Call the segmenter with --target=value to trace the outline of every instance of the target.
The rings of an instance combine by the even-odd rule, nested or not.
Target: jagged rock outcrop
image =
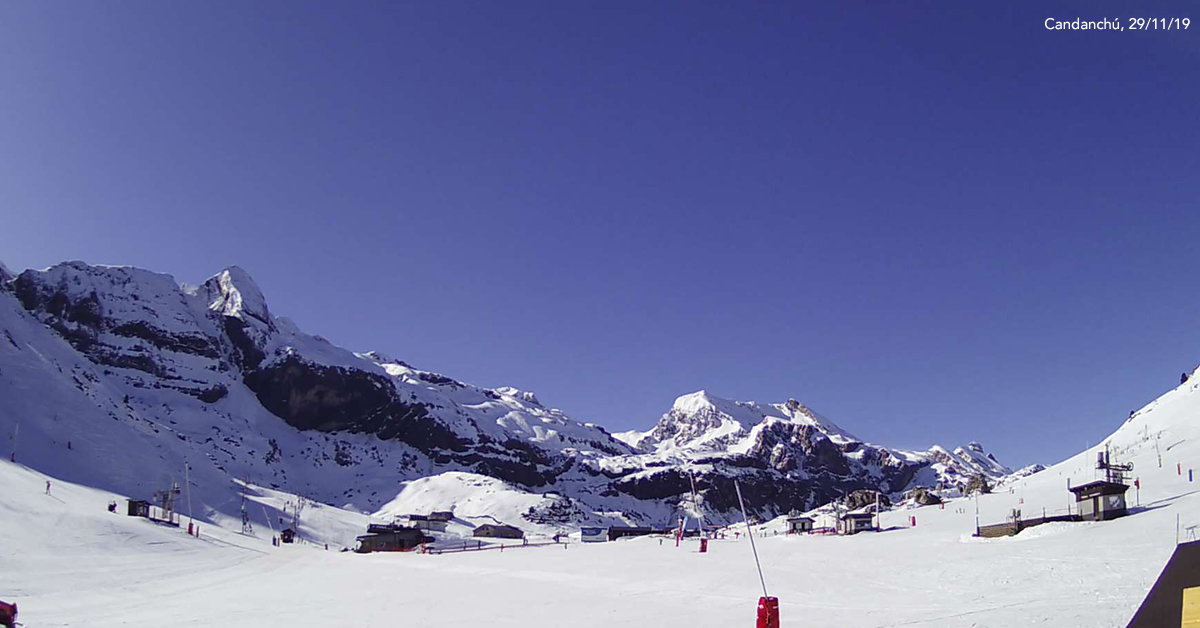
[[[884,509],[891,507],[891,500],[887,495],[876,491],[868,490],[856,490],[847,495],[844,503],[847,508],[851,510],[855,510],[869,506],[874,507],[878,500],[879,506]]]
[[[924,487],[917,487],[908,493],[906,497],[915,503],[921,505],[935,505],[940,504],[944,501],[938,495],[929,489]]]
[[[991,492],[991,487],[986,477],[981,474],[978,474],[971,477],[963,488],[963,493],[967,495],[982,494],[986,494]]]

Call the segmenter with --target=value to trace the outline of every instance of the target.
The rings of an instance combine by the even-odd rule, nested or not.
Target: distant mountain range
[[[365,512],[386,512],[414,505],[465,499],[462,486],[482,487],[470,499],[494,499],[497,513],[535,527],[572,527],[587,523],[667,523],[682,514],[702,512],[715,521],[731,519],[737,504],[732,481],[740,482],[749,507],[763,517],[815,507],[857,490],[879,490],[896,498],[917,487],[959,493],[976,475],[994,483],[1013,472],[975,442],[952,450],[907,451],[866,443],[794,399],[772,404],[725,400],[704,391],[684,395],[647,431],[615,434],[542,405],[534,394],[511,387],[483,388],[420,369],[377,352],[355,353],[299,330],[289,319],[275,315],[249,273],[232,266],[195,287],[185,287],[170,276],[139,269],[70,262],[15,275],[0,265],[0,434],[13,442],[19,459],[47,473],[127,494],[146,494],[181,474],[186,459],[197,500],[212,514],[230,515],[237,506],[235,478]],[[690,496],[694,479],[700,503]]]

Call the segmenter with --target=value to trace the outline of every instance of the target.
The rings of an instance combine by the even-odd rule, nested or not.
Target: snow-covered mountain
[[[542,405],[534,394],[511,387],[483,388],[417,368],[376,352],[354,353],[304,331],[271,311],[261,290],[245,271],[232,266],[195,287],[183,287],[171,276],[138,269],[71,262],[16,274],[0,268],[0,433],[12,441],[18,459],[58,477],[128,494],[148,494],[183,474],[186,460],[196,498],[211,519],[235,516],[236,478],[364,512],[470,503],[476,517],[502,515],[509,523],[546,528],[596,522],[664,523],[696,506],[690,496],[693,475],[707,514],[719,520],[734,511],[733,479],[739,479],[750,506],[764,515],[817,506],[852,490],[869,489],[898,494],[919,485],[961,491],[973,475],[996,481],[1011,472],[978,446],[911,452],[867,444],[795,400],[774,404],[728,401],[702,391],[680,397],[652,430],[619,436]]]
[[[706,507],[719,511],[733,508],[733,491],[726,480],[736,478],[751,489],[746,495],[752,506],[765,513],[812,508],[858,490],[878,490],[895,496],[918,486],[938,490],[947,495],[963,493],[976,476],[993,484],[1012,472],[974,442],[950,452],[939,446],[920,452],[892,449],[867,443],[795,399],[771,404],[725,400],[704,390],[679,397],[651,431],[622,433],[617,437],[639,450],[636,455],[610,458],[604,462],[617,477],[613,486],[643,498],[659,498],[691,482],[687,475],[694,472],[712,489],[701,492]]]

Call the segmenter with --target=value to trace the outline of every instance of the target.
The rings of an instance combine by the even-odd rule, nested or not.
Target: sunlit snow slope
[[[222,626],[402,624],[438,628],[572,625],[587,628],[648,625],[672,627],[751,625],[761,589],[746,536],[714,541],[703,555],[691,540],[678,549],[671,541],[651,537],[610,543],[439,555],[401,554],[364,556],[327,551],[313,544],[275,548],[265,541],[214,528],[197,541],[179,531],[105,511],[104,504],[117,496],[53,479],[52,495],[44,495],[44,473],[0,461],[0,540],[0,599],[18,602],[29,626],[150,626],[221,622]],[[1044,471],[1000,485],[995,493],[924,507],[886,511],[880,516],[884,532],[842,537],[776,535],[782,521],[772,521],[754,530],[767,588],[780,599],[784,626],[838,626],[851,628],[989,626],[1121,627],[1126,623],[1175,546],[1177,532],[1186,541],[1200,522],[1200,495],[1187,473],[1200,459],[1200,379],[1195,378],[1140,410],[1101,444]],[[1029,514],[1068,508],[1067,484],[1093,480],[1095,453],[1106,444],[1120,462],[1132,462],[1142,491],[1130,491],[1131,515],[1106,523],[1048,523],[1010,538],[973,539],[977,503],[983,524],[1001,521],[1013,507]],[[449,486],[417,483],[401,509],[425,506],[423,493],[459,490],[463,499],[496,487],[462,475]],[[353,526],[362,516],[329,507],[314,516],[315,527]],[[285,497],[255,491],[253,500],[269,507]]]

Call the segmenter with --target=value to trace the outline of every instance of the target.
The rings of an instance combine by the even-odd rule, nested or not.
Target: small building
[[[292,528],[286,528],[280,532],[280,541],[284,543],[293,543],[295,539],[296,533]]]
[[[858,513],[844,513],[838,518],[837,527],[838,534],[845,535],[851,535],[865,531],[875,531],[874,519],[874,515],[868,512]]]
[[[424,534],[419,529],[401,526],[389,526],[387,530],[371,533],[357,537],[357,543],[356,552],[361,553],[410,550],[422,544],[434,541],[435,539]]]
[[[1099,480],[1073,487],[1069,489],[1075,496],[1078,507],[1078,516],[1084,521],[1104,521],[1127,515],[1127,507],[1125,499],[1125,494],[1129,487],[1124,483],[1105,480]]]
[[[453,511],[433,511],[427,516],[430,521],[446,522],[448,523],[454,519]]]
[[[814,525],[814,519],[810,517],[798,515],[794,515],[787,518],[787,530],[788,534],[803,534],[812,532]]]
[[[498,524],[483,524],[474,529],[472,536],[486,538],[503,538],[520,539],[524,537],[524,532],[518,528],[510,525]]]
[[[646,526],[613,526],[608,529],[608,538],[611,542],[623,537],[640,536],[644,536],[657,533],[664,533],[669,534],[673,532],[673,529],[669,529],[657,530],[654,528]]]
[[[368,534],[384,534],[392,532],[398,527],[394,524],[382,524],[370,523],[368,526]]]
[[[585,543],[600,542],[604,542],[608,541],[608,529],[601,527],[583,527],[581,530],[581,541]]]
[[[436,518],[432,515],[428,515],[410,514],[407,518],[411,526],[417,529],[442,532],[446,531],[448,522],[452,516],[444,519],[439,516]]]
[[[129,499],[127,507],[127,515],[130,516],[149,518],[150,514],[150,505],[148,501],[142,500]]]

